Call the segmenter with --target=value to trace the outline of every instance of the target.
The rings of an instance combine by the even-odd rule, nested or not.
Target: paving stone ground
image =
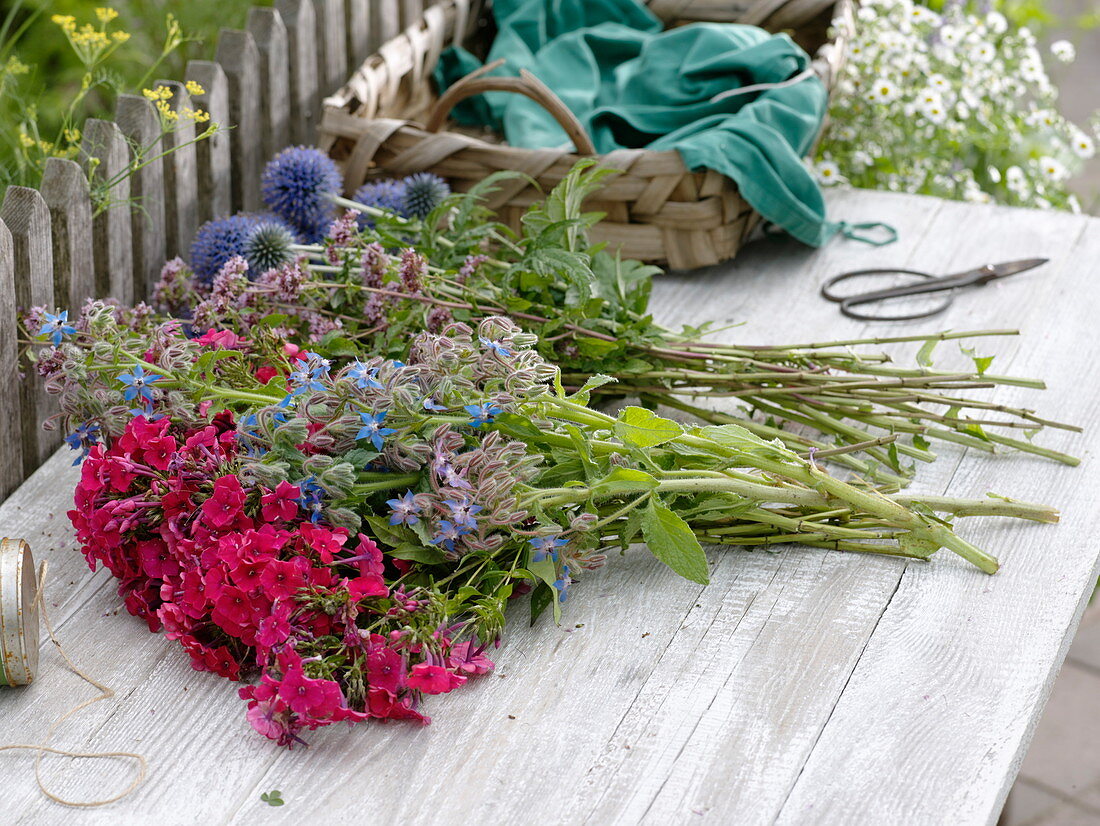
[[[1011,795],[1004,826],[1097,826],[1100,822],[1100,674],[1100,597],[1096,597],[1088,609],[1052,693]]]

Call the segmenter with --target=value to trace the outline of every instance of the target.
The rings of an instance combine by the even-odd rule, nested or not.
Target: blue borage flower
[[[510,357],[512,355],[512,351],[500,343],[489,339],[485,337],[479,337],[480,343],[486,348],[504,358]]]
[[[496,416],[502,412],[501,408],[491,403],[476,405],[465,405],[464,409],[471,415],[472,419],[470,425],[475,428],[479,428],[484,424],[488,424],[493,422]]]
[[[561,537],[560,534],[533,538],[529,542],[533,549],[532,561],[536,563],[544,560],[548,558],[556,562],[558,558],[558,548],[562,547],[568,544],[569,540]]]
[[[342,179],[334,161],[318,149],[304,146],[294,146],[282,150],[266,166],[261,179],[261,189],[264,202],[272,211],[300,234],[306,243],[316,243],[322,239],[334,211],[331,196],[337,194],[342,186]]]
[[[263,448],[257,446],[256,442],[262,439],[257,416],[253,413],[244,417],[239,420],[237,437],[249,456],[256,457],[264,455],[267,451]]]
[[[295,402],[295,395],[290,393],[275,405],[275,412],[272,417],[276,425],[287,423],[287,410],[293,409]]]
[[[146,403],[151,404],[153,400],[152,389],[151,385],[164,377],[156,374],[146,373],[141,365],[136,365],[130,373],[123,373],[118,376],[118,380],[125,385],[124,395],[125,401],[133,401],[140,398]]]
[[[466,500],[445,500],[443,504],[451,511],[451,520],[457,525],[466,527],[473,531],[477,526],[475,515],[484,509],[481,505],[474,504]]]
[[[553,587],[559,592],[558,598],[560,602],[565,602],[568,597],[568,589],[572,581],[569,575],[569,567],[563,565],[562,576],[553,583]]]
[[[438,412],[448,410],[445,406],[439,404],[430,396],[428,396],[423,399],[422,403],[423,409],[431,411]]]
[[[403,496],[386,501],[391,508],[392,512],[388,521],[391,526],[400,524],[413,525],[419,522],[419,515],[422,509],[415,501],[415,494],[409,489]]]
[[[360,413],[363,426],[356,435],[356,440],[369,439],[377,451],[381,451],[384,446],[384,437],[396,433],[395,429],[382,426],[386,416],[386,411],[374,414]]]
[[[439,545],[452,553],[455,549],[455,543],[463,536],[470,533],[472,529],[467,526],[458,524],[448,520],[441,520],[436,534],[429,540],[431,544]]]
[[[357,359],[348,371],[348,377],[354,380],[358,388],[363,389],[371,388],[374,389],[384,389],[380,381],[377,380],[378,371],[378,367],[369,367]]]
[[[291,372],[287,379],[288,387],[291,396],[297,396],[307,391],[322,392],[326,387],[319,381],[328,376],[331,366],[330,361],[313,352],[305,352],[305,361],[299,360],[297,369]]]
[[[73,461],[73,465],[80,465],[89,454],[92,447],[99,443],[100,433],[100,425],[90,421],[79,425],[73,433],[65,437],[65,441],[72,450],[81,450],[81,454]]]
[[[56,315],[48,313],[44,313],[44,322],[38,333],[38,337],[48,336],[55,347],[59,345],[65,337],[76,334],[76,329],[68,323],[68,311],[63,311]]]
[[[316,523],[322,519],[324,506],[323,500],[325,493],[324,489],[316,483],[315,478],[311,476],[299,483],[300,494],[297,500],[299,505],[309,516],[311,522]]]

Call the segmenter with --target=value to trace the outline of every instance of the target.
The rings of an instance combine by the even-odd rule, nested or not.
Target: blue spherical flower
[[[329,197],[339,192],[342,186],[342,178],[333,160],[318,149],[302,146],[283,149],[266,165],[261,182],[264,202],[277,216],[289,224],[308,243],[316,243],[322,239],[328,224],[334,216],[334,206]]]
[[[404,181],[406,193],[404,208],[404,214],[408,217],[424,219],[451,194],[451,189],[445,180],[429,172],[422,172],[407,177]]]
[[[354,200],[366,206],[389,211],[400,217],[405,217],[406,189],[404,182],[392,179],[385,179],[366,183],[357,190]],[[364,214],[359,217],[360,226],[373,227],[375,223],[370,215]]]
[[[245,256],[247,242],[258,221],[256,216],[247,214],[239,214],[228,217],[216,219],[203,224],[196,233],[191,246],[190,261],[197,283],[209,284],[224,264],[234,256]]]

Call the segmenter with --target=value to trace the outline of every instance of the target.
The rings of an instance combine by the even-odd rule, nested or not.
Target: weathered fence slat
[[[263,162],[259,136],[261,128],[260,56],[252,35],[246,31],[223,29],[220,34],[216,58],[225,71],[229,84],[229,121],[233,128],[230,133],[232,180],[232,210],[256,211],[261,207],[260,174]]]
[[[371,21],[371,31],[377,38],[374,48],[396,37],[401,31],[400,19],[399,0],[377,0],[372,5],[373,15]]]
[[[419,0],[402,0],[401,5],[401,24],[402,30],[413,25],[419,21],[423,13],[425,4]]]
[[[133,303],[133,259],[131,236],[130,182],[126,172],[130,162],[129,146],[115,123],[96,119],[89,119],[85,122],[81,151],[90,180],[112,185],[105,193],[108,203],[93,219],[93,252],[96,280],[96,297],[110,297],[128,305]]]
[[[93,245],[92,210],[87,179],[81,167],[75,161],[51,157],[46,163],[40,191],[50,213],[54,301],[60,308],[69,310],[70,318],[75,318],[86,299],[95,296]],[[0,320],[1,327],[7,320]]]
[[[290,142],[290,75],[288,61],[289,51],[287,29],[277,9],[266,7],[254,7],[249,10],[248,27],[256,43],[260,58],[261,108],[263,147],[262,158],[265,162]]]
[[[164,157],[164,202],[166,226],[167,250],[169,255],[186,255],[197,228],[197,164],[195,142],[196,124],[182,113],[194,107],[183,84],[174,81],[158,80],[156,85],[167,87],[172,90],[172,97],[167,101],[171,110],[179,115],[174,127],[164,135],[164,147],[171,152]]]
[[[204,94],[192,96],[193,105],[210,114],[211,121],[223,127],[196,145],[197,190],[198,200],[197,220],[201,223],[230,214],[231,208],[231,157],[229,119],[228,81],[224,71],[218,63],[207,61],[189,61],[186,70],[186,79],[197,83],[204,89]],[[186,257],[186,251],[177,249],[174,253]]]
[[[319,91],[321,97],[341,87],[347,76],[347,68],[344,0],[313,0],[317,27],[317,38],[315,48],[318,65]]]
[[[5,498],[17,488],[24,478],[24,463],[20,428],[21,414],[21,403],[20,394],[12,390],[20,386],[18,375],[20,369],[16,307],[15,269],[13,239],[4,222],[0,219],[0,380],[8,391],[0,394],[0,497]],[[38,377],[28,376],[26,382],[35,381]]]
[[[372,47],[370,25],[370,0],[345,0],[346,24],[345,22],[347,61],[347,76],[351,75],[373,51]],[[325,90],[329,93],[335,92],[334,88]]]
[[[310,0],[277,0],[275,6],[282,17],[288,33],[290,80],[291,85],[290,102],[290,112],[292,140],[304,144],[312,144],[320,121],[321,103],[321,93],[318,87],[317,63],[315,52],[317,37],[316,17]]]
[[[131,152],[144,156],[142,168],[134,172],[130,179],[131,197],[135,203],[131,218],[135,300],[146,300],[165,260],[167,237],[166,233],[164,159],[157,156],[162,152],[160,116],[150,101],[141,96],[120,94],[116,106],[115,119],[122,133],[131,142]],[[59,266],[55,242],[55,274]],[[57,230],[55,215],[55,239]]]
[[[0,219],[6,224],[12,239],[15,303],[18,313],[35,306],[43,306],[52,311],[55,306],[53,287],[52,252],[49,209],[38,190],[11,185],[7,190],[0,213]],[[25,478],[48,458],[60,440],[57,432],[46,432],[41,424],[57,411],[57,398],[47,394],[39,377],[24,364],[25,375],[19,386],[20,406],[19,426],[22,436],[22,473]]]

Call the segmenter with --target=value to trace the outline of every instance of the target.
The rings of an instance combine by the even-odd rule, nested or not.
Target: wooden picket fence
[[[265,161],[288,144],[313,144],[325,95],[338,89],[368,56],[407,27],[418,26],[429,0],[277,0],[274,7],[251,7],[245,30],[221,30],[214,61],[189,61],[183,80],[156,82],[171,87],[173,108],[201,108],[226,129],[205,140],[184,147],[194,136],[195,124],[187,122],[163,139],[163,148],[183,147],[124,179],[109,193],[112,206],[94,217],[84,165],[89,157],[99,159],[95,174],[108,181],[130,164],[130,145],[148,146],[162,131],[154,106],[141,95],[121,95],[112,121],[90,119],[84,124],[80,162],[49,159],[40,190],[10,186],[0,208],[0,499],[6,497],[58,447],[64,433],[43,430],[41,423],[57,412],[56,399],[46,394],[36,375],[20,376],[17,314],[33,306],[68,308],[73,318],[88,297],[114,298],[126,304],[146,299],[166,259],[186,254],[198,226],[216,216],[261,209],[260,176]],[[184,88],[187,81],[200,83],[205,93],[192,99]]]

